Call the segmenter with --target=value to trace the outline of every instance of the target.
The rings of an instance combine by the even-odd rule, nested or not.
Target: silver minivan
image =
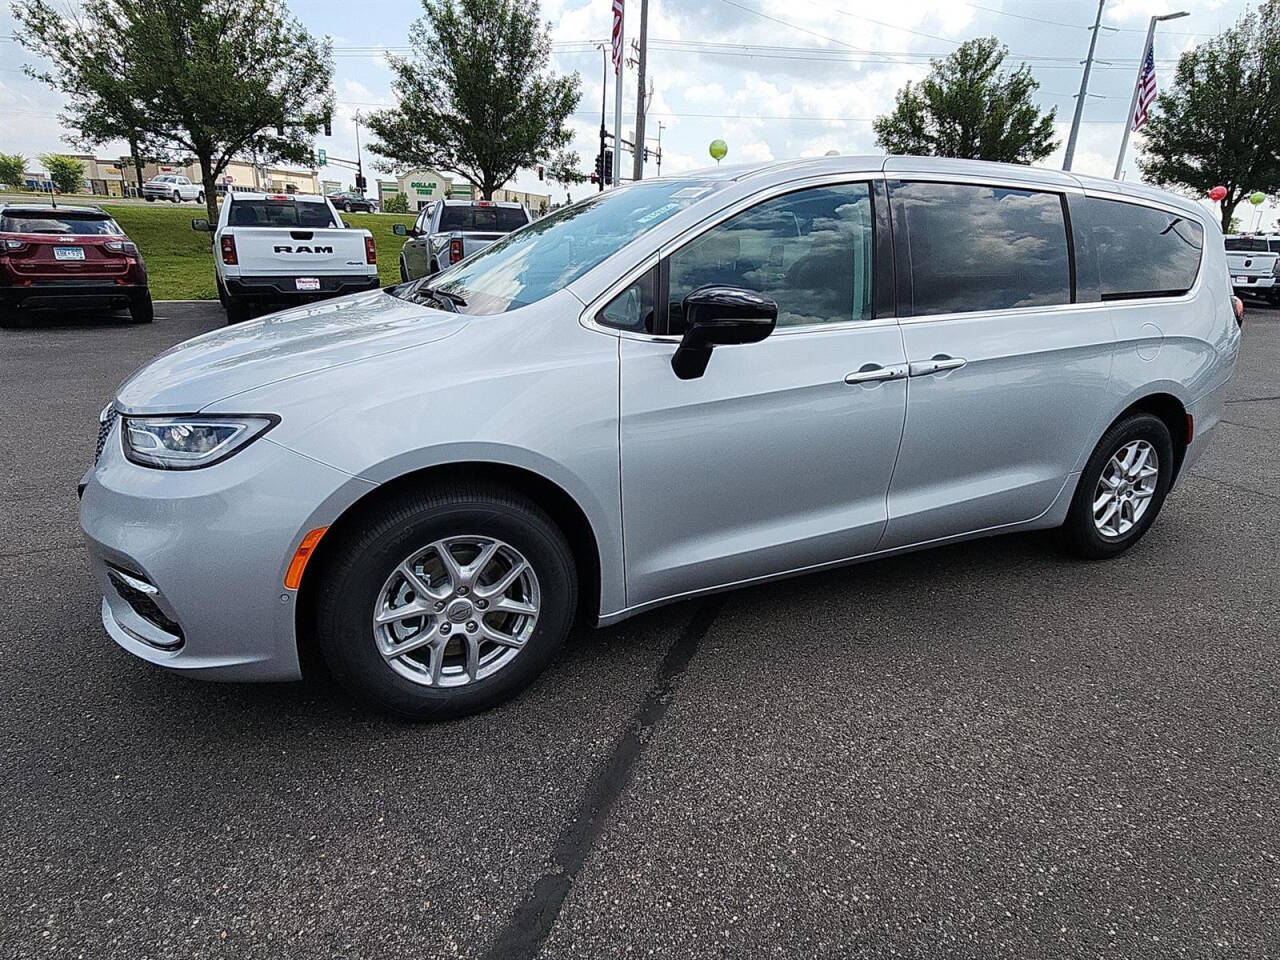
[[[1150,188],[1025,167],[917,158],[835,157],[651,179],[591,197],[539,220],[431,278],[280,313],[181,343],[132,375],[102,413],[96,462],[84,478],[81,520],[102,591],[105,629],[126,650],[160,666],[216,679],[290,680],[315,658],[361,699],[402,717],[454,716],[495,704],[527,686],[554,655],[576,615],[606,625],[676,599],[982,535],[1054,527],[1077,556],[1104,559],[1133,546],[1155,519],[1170,488],[1204,451],[1241,346],[1219,226],[1197,203]]]

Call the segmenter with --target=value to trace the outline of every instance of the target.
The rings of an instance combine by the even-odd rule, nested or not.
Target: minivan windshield
[[[392,294],[423,303],[446,300],[460,312],[475,314],[498,314],[539,301],[572,282],[632,240],[724,184],[718,181],[682,179],[646,181],[598,194],[554,212],[514,232],[435,277],[390,289]]]

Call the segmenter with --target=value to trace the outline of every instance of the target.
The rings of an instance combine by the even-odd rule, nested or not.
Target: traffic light
[[[326,114],[323,124],[323,132],[326,137],[332,137],[332,132],[331,117]]]
[[[604,159],[604,183],[611,186],[613,182],[614,158],[614,151],[611,149],[606,149]]]
[[[604,164],[604,159],[602,155],[598,153],[595,159],[595,170],[592,181],[596,183],[605,181]]]
[[[545,167],[540,164],[536,168],[539,181],[544,181],[545,177]]]
[[[362,193],[367,189],[367,179],[361,174],[357,174],[355,181],[356,190]]]

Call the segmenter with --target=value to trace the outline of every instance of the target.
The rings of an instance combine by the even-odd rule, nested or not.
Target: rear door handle
[[[884,366],[872,363],[863,365],[859,370],[848,374],[845,378],[845,383],[854,384],[878,382],[905,378],[908,374],[907,366],[903,364]]]
[[[958,369],[966,365],[967,360],[963,358],[956,358],[943,354],[939,354],[927,361],[912,362],[908,366],[910,377],[924,376],[943,371]]]

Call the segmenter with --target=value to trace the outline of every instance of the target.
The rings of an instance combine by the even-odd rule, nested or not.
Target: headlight
[[[122,433],[124,453],[129,460],[143,466],[175,470],[195,469],[212,465],[234,454],[265,433],[279,421],[278,417],[266,415],[240,416],[212,416],[151,417],[124,417]]]

